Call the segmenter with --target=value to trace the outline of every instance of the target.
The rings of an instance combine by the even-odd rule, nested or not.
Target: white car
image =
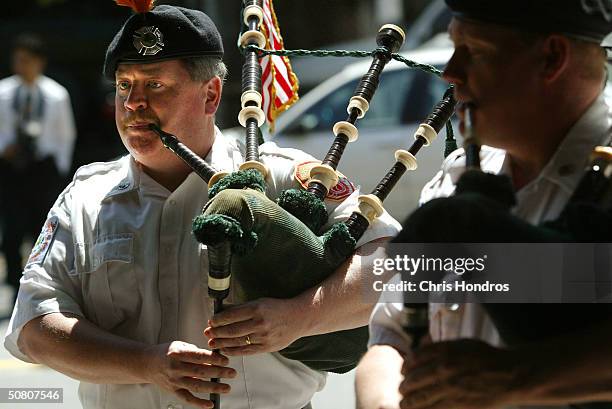
[[[414,131],[441,98],[448,87],[447,83],[434,75],[413,69],[400,62],[392,61],[385,68],[381,76],[380,83],[366,116],[356,122],[360,134],[357,141],[348,145],[337,169],[349,178],[355,185],[360,185],[363,193],[370,193],[395,162],[394,153],[397,149],[407,149],[413,142]],[[271,139],[280,146],[297,148],[311,154],[320,159],[324,157],[334,138],[332,127],[338,121],[345,120],[347,116],[347,105],[361,77],[367,72],[371,60],[369,58],[346,67],[340,72],[313,89],[277,119],[275,132]],[[386,209],[397,219],[401,221],[416,207],[420,192],[425,183],[433,177],[439,169],[443,159],[445,132],[441,131],[439,138],[430,146],[422,148],[417,157],[419,168],[411,172],[407,172],[384,203]],[[453,52],[446,42],[444,47],[430,47],[401,54],[406,58],[440,68],[446,64]],[[244,130],[235,128],[224,132],[244,139]]]

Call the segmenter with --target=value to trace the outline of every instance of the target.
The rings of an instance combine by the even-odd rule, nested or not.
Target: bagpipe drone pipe
[[[379,31],[377,37],[378,48],[374,54],[370,68],[360,81],[347,107],[348,117],[333,127],[335,138],[321,165],[312,167],[308,188],[304,190],[291,189],[282,193],[276,203],[265,195],[267,168],[258,158],[258,129],[266,119],[261,107],[261,73],[256,52],[247,45],[262,45],[264,41],[257,28],[261,20],[261,0],[244,1],[244,21],[248,28],[240,40],[246,55],[243,71],[242,109],[238,120],[246,129],[246,160],[235,173],[218,172],[192,153],[174,137],[153,125],[151,129],[157,132],[166,146],[177,154],[209,184],[209,199],[200,215],[194,220],[193,231],[197,240],[208,247],[209,259],[208,293],[215,301],[215,312],[221,311],[223,299],[229,294],[230,281],[240,301],[254,300],[262,297],[291,298],[320,283],[354,254],[356,244],[371,222],[383,213],[382,203],[403,174],[417,167],[415,155],[422,147],[430,144],[454,113],[455,101],[449,90],[414,134],[416,140],[408,150],[398,150],[395,155],[397,161],[371,194],[359,196],[359,207],[345,222],[337,223],[326,231],[320,231],[327,218],[324,198],[338,180],[337,168],[343,152],[348,143],[357,139],[356,121],[365,115],[377,87],[382,70],[404,41],[404,32],[398,26],[384,25]],[[279,352],[283,357],[300,361],[313,369],[341,373],[354,368],[367,347],[367,327],[301,338]]]
[[[516,202],[511,181],[507,176],[481,172],[479,164],[479,145],[471,127],[470,112],[466,109],[466,133],[465,138],[466,170],[457,183],[455,194],[451,197],[434,199],[425,204],[410,215],[405,222],[402,231],[392,242],[399,243],[609,243],[612,237],[612,146],[599,146],[593,150],[589,164],[579,184],[558,218],[538,225],[532,225],[512,214],[511,209]],[[612,303],[525,304],[505,303],[484,303],[484,307],[492,319],[506,345],[513,346],[570,333],[588,328],[612,317]],[[414,347],[418,347],[418,340],[427,330],[427,303],[406,303],[404,310],[404,328],[413,337]]]

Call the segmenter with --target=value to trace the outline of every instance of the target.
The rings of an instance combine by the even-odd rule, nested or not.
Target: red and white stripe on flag
[[[288,57],[269,55],[260,59],[260,63],[262,67],[262,78],[263,104],[262,108],[266,115],[271,133],[274,128],[274,121],[278,115],[287,109],[298,99],[298,80],[296,76],[293,72]],[[264,19],[261,29],[266,38],[266,50],[277,50],[284,49],[284,46],[277,20],[273,7],[272,0],[263,0]]]

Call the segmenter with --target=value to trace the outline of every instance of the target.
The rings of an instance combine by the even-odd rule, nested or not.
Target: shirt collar
[[[125,169],[125,172],[118,182],[104,197],[102,201],[115,196],[124,194],[138,189],[140,185],[140,170],[138,165],[131,155],[127,155],[120,159],[122,169]]]
[[[218,128],[215,125],[215,138],[212,146],[204,160],[217,170],[233,171],[240,162],[242,155],[233,141],[226,139]],[[141,168],[130,154],[120,160],[127,161],[127,170],[125,174],[113,188],[104,196],[103,201],[109,198],[128,193],[141,188],[143,184],[149,185],[154,184],[159,185],[155,181],[142,172]],[[194,178],[200,178],[192,171],[183,183],[192,183]],[[159,187],[165,192],[155,189],[157,193],[166,197],[170,195],[169,191],[160,185]],[[143,181],[143,178],[148,179]]]
[[[236,169],[236,166],[242,162],[242,156],[234,140],[225,137],[215,125],[215,138],[212,146],[209,152],[205,158],[205,161],[218,171],[232,171]]]
[[[21,90],[20,94],[20,98],[23,99],[25,98],[26,91],[28,91],[33,99],[43,98],[42,91],[42,76],[37,77],[32,84],[27,84],[19,75],[15,75],[16,82],[18,90]]]
[[[536,178],[518,191],[519,195],[537,187],[541,182],[546,181],[556,184],[562,189],[570,193],[574,190],[583,174],[582,170],[586,167],[589,155],[593,148],[599,144],[609,143],[609,138],[612,133],[612,114],[602,93],[593,103],[570,130],[551,159]],[[505,151],[490,147],[482,146],[482,150],[490,154],[481,155],[482,160],[481,166],[484,171],[496,174],[505,174],[511,177],[510,159]],[[465,170],[465,155],[461,154],[457,156],[447,169],[452,181],[455,185]]]
[[[42,75],[40,75],[36,78],[35,78],[33,83],[32,84],[28,84],[24,81],[22,77],[18,75],[13,75],[16,80],[19,86],[22,86],[28,88],[33,88],[40,85],[40,80],[41,82]]]
[[[612,114],[602,93],[593,103],[582,116],[572,127],[538,177],[519,190],[519,194],[523,191],[527,192],[545,181],[556,185],[570,195],[576,187],[583,175],[583,170],[588,164],[590,154],[594,147],[601,144],[609,143],[609,139],[612,132]],[[504,169],[509,170],[508,157],[504,162]]]
[[[486,172],[496,174],[504,173],[505,151],[484,145],[481,148],[481,169]],[[455,185],[466,170],[465,162],[466,162],[465,154],[463,149],[461,149],[453,160],[451,157],[447,171],[453,184]]]
[[[28,94],[29,94],[31,106],[35,108],[35,115],[40,117],[42,114],[43,105],[45,99],[41,87],[41,76],[37,77],[32,84],[26,84],[20,76],[16,75],[14,77],[16,86],[14,90],[13,107],[16,112],[21,112],[25,103]]]

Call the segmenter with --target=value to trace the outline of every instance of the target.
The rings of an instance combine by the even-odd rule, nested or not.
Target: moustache
[[[132,116],[130,115],[125,117],[123,123],[124,121],[125,126],[139,126],[151,124],[154,124],[158,126],[160,125],[160,121],[156,118],[139,116]]]

